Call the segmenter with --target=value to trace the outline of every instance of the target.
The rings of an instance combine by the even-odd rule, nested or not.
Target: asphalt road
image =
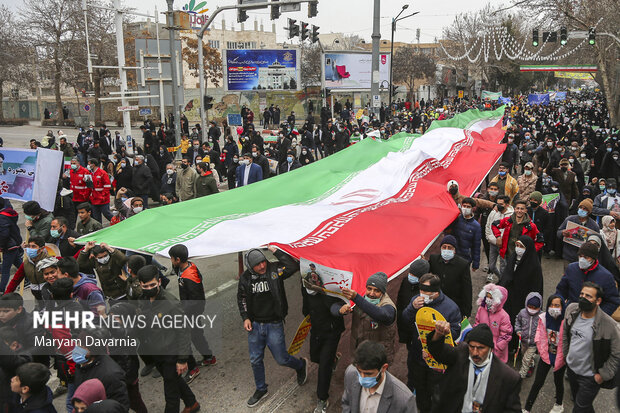
[[[243,329],[236,303],[236,293],[238,270],[237,254],[222,256],[195,261],[204,277],[209,309],[216,314],[220,326],[208,338],[214,349],[218,361],[216,365],[202,368],[201,373],[191,385],[202,407],[202,412],[242,412],[246,411],[295,413],[312,412],[316,402],[316,365],[311,366],[308,382],[301,389],[296,383],[293,370],[278,366],[270,355],[266,355],[265,364],[270,393],[267,399],[255,409],[248,409],[245,402],[255,390],[248,354],[247,334]],[[287,340],[290,341],[303,317],[301,313],[301,298],[299,274],[286,281],[286,290],[289,303],[289,312],[285,326]],[[48,129],[34,126],[18,127],[0,127],[0,135],[4,140],[4,147],[26,148],[30,138],[42,138]],[[332,381],[329,412],[340,412],[340,399],[342,392],[344,371],[349,362],[348,346],[349,336],[348,331],[343,334],[339,349],[343,354]],[[141,379],[141,392],[150,412],[159,412],[163,410],[163,380],[147,377]],[[562,275],[563,267],[562,260],[543,258],[543,272],[545,279],[545,296],[551,294]],[[550,373],[534,407],[533,412],[548,412],[554,404],[554,385]],[[615,391],[602,390],[596,399],[595,408],[597,412],[618,412],[615,402]],[[388,370],[401,380],[406,381],[406,348],[400,344],[394,364]],[[479,271],[473,274],[474,298],[485,282],[485,274]],[[521,399],[523,403],[533,382],[533,377],[522,381]],[[565,380],[564,412],[572,411],[568,382]],[[388,293],[395,298],[403,275],[391,282]],[[60,413],[64,410],[64,398],[55,399],[54,404]],[[299,355],[308,357],[308,344],[305,343]],[[176,293],[176,280],[172,280],[168,289]],[[16,209],[21,213],[21,203],[13,202]],[[76,135],[66,128],[65,132],[71,137]],[[169,267],[169,262],[163,258],[159,261]],[[23,216],[20,216],[20,223],[23,231]]]

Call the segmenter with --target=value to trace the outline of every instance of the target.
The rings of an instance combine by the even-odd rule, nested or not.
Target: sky
[[[411,0],[382,0],[381,5],[381,31],[382,39],[389,39],[391,35],[391,19],[399,13],[403,5],[409,4],[409,8],[403,12],[402,17],[419,10],[419,14],[398,23],[394,41],[415,42],[416,28],[421,30],[421,43],[433,42],[435,38],[441,38],[442,28],[451,24],[457,14],[480,9],[491,0],[449,0],[416,2]],[[319,34],[332,33],[357,34],[370,43],[372,31],[373,0],[319,0],[318,17],[307,19],[307,4],[301,4],[301,12],[283,13],[276,23],[278,43],[287,40],[284,28],[287,24],[287,17],[303,21],[320,27]],[[152,14],[156,6],[160,12],[167,8],[166,0],[132,0],[124,2],[140,12]],[[254,19],[264,23],[266,29],[272,27],[268,9],[247,12],[250,18],[245,22],[252,27]],[[235,0],[206,0],[207,16],[219,6],[234,4]],[[236,11],[224,11],[217,16],[215,21],[218,28],[221,22],[221,15],[225,18],[227,26],[236,21]],[[0,4],[4,4],[16,12],[23,2],[18,0],[0,0]],[[173,8],[181,10],[190,0],[175,0]],[[505,0],[493,0],[494,5],[506,3]],[[195,0],[196,5],[203,0]]]

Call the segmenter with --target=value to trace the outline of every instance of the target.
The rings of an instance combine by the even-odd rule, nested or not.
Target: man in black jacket
[[[150,194],[153,183],[153,176],[149,167],[145,164],[143,155],[135,155],[135,165],[133,169],[132,184],[132,188],[136,196],[142,198],[144,210],[148,208],[148,198]]]
[[[0,283],[0,292],[4,292],[10,278],[10,272],[13,265],[17,268],[21,266],[23,258],[23,249],[21,248],[22,240],[20,230],[17,224],[18,220],[18,213],[12,208],[11,203],[0,198],[0,203],[4,205],[0,211],[0,249],[2,252],[2,277]]]
[[[199,411],[200,407],[194,394],[182,376],[188,369],[188,359],[191,354],[190,335],[188,329],[181,328],[173,329],[162,326],[151,328],[142,329],[138,332],[140,336],[139,354],[151,356],[164,381],[165,413],[179,413],[181,398],[186,406],[184,413],[193,413]],[[152,265],[148,265],[138,270],[138,276],[142,290],[143,299],[139,300],[139,311],[146,319],[147,325],[152,326],[152,321],[158,319],[163,315],[175,317],[184,315],[181,303],[173,296],[161,287],[161,282],[157,268]]]
[[[553,229],[551,226],[550,214],[544,208],[540,206],[542,203],[542,195],[539,191],[535,191],[530,194],[530,204],[526,211],[538,229],[543,235],[543,240],[549,240],[553,238]],[[538,252],[539,260],[542,256],[543,248]],[[545,244],[544,250],[547,251],[548,249],[547,245]]]
[[[261,167],[263,175],[263,179],[269,178],[270,174],[270,168],[268,159],[261,153],[257,145],[252,145],[252,149],[253,163],[254,163]]]
[[[60,251],[60,256],[65,257],[73,257],[80,249],[82,247],[77,245],[72,241],[80,236],[77,232],[70,228],[66,218],[57,216],[51,221],[50,233],[55,245],[57,245]]]
[[[263,361],[265,348],[267,345],[278,364],[292,368],[297,372],[297,381],[299,385],[305,384],[307,376],[307,360],[289,356],[284,338],[283,322],[288,312],[288,305],[284,285],[284,280],[294,274],[299,268],[299,264],[286,254],[277,250],[273,247],[269,247],[279,262],[270,263],[259,249],[251,249],[245,256],[246,271],[240,276],[237,295],[237,301],[244,328],[248,333],[250,360],[255,380],[256,390],[247,403],[248,407],[254,407],[261,401],[268,392],[265,380],[265,371]]]

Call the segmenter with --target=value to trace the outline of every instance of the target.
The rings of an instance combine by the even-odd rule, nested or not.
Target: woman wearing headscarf
[[[620,240],[619,231],[616,227],[614,218],[609,215],[602,217],[602,228],[601,232],[603,236],[607,246],[617,265],[620,252]]]
[[[505,311],[509,314],[511,322],[514,326],[516,316],[522,308],[527,296],[531,292],[536,292],[543,296],[543,279],[542,268],[535,248],[535,244],[531,237],[523,235],[515,242],[515,252],[508,257],[506,266],[500,278],[498,285],[505,287],[508,292],[508,296],[504,307]],[[517,343],[516,334],[511,342],[511,350]]]
[[[128,158],[122,156],[118,154],[114,155],[116,160],[114,176],[117,190],[123,187],[130,189],[132,188],[132,167]]]
[[[603,238],[599,233],[593,233],[588,236],[587,242],[593,243],[599,251],[598,258],[599,263],[613,275],[616,282],[620,282],[620,270],[617,264],[617,261],[613,258],[607,245]]]

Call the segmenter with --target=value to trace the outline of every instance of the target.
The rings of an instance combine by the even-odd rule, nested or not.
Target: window
[[[254,49],[257,47],[257,43],[253,41],[251,42],[241,42],[227,41],[227,49]]]
[[[220,47],[220,41],[218,40],[209,40],[209,42],[208,43],[210,48],[219,49]]]

